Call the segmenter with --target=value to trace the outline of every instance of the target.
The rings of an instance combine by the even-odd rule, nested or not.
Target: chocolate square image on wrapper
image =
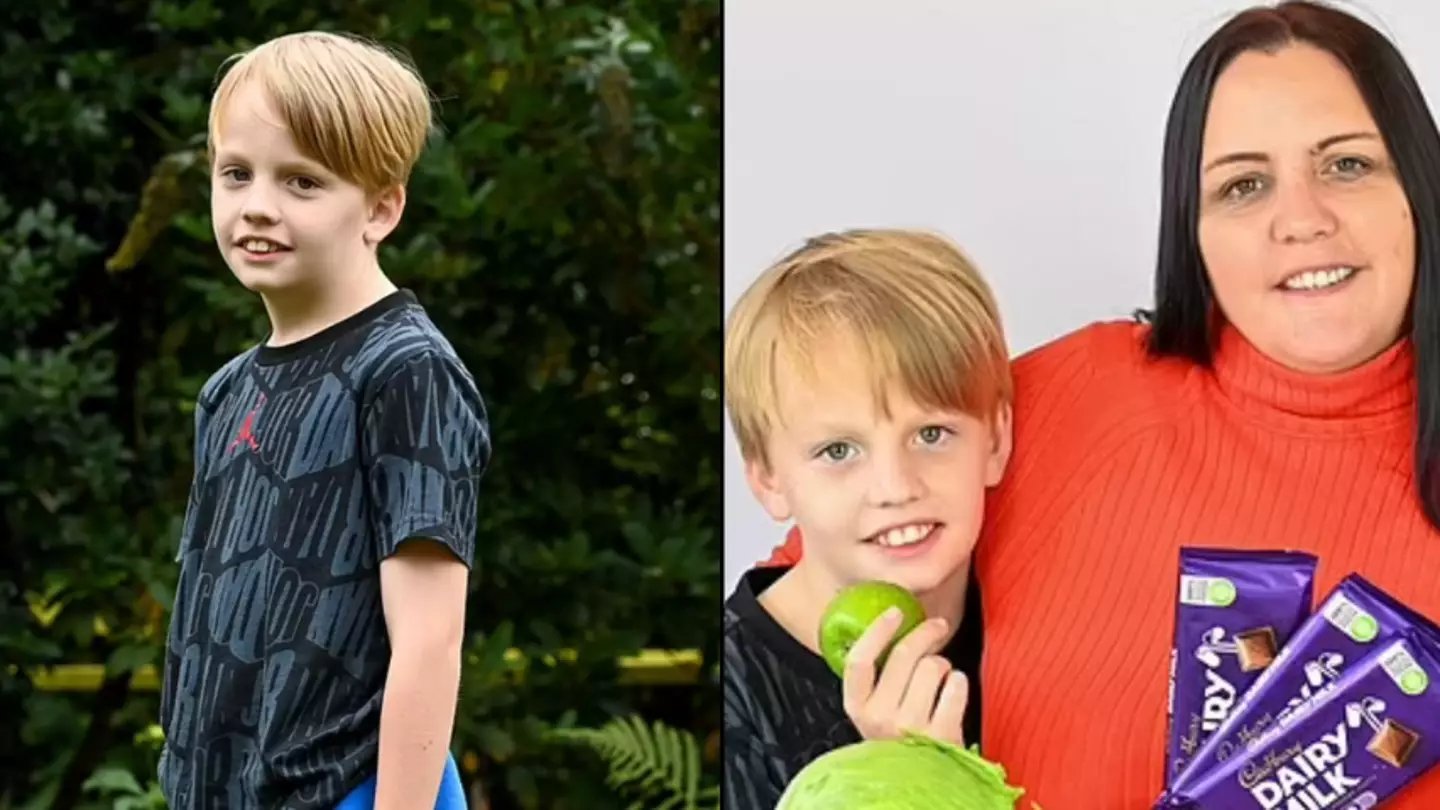
[[[1440,748],[1433,743],[1440,732],[1440,640],[1420,629],[1411,629],[1374,648],[1343,672],[1333,687],[1316,692],[1234,756],[1182,787],[1169,790],[1155,806],[1167,810],[1316,810],[1381,806],[1440,762]]]
[[[1248,673],[1262,670],[1270,665],[1277,655],[1279,646],[1273,628],[1266,627],[1236,634],[1234,638],[1241,670]]]
[[[1183,789],[1208,771],[1220,765],[1279,722],[1297,706],[1320,691],[1331,688],[1342,672],[1360,658],[1411,628],[1440,641],[1440,630],[1429,620],[1357,574],[1345,577],[1324,599],[1313,615],[1306,619],[1281,650],[1274,662],[1264,670],[1218,730],[1213,734],[1169,787]]]
[[[1316,558],[1312,555],[1294,552],[1186,548],[1180,549],[1180,565],[1170,673],[1165,782],[1168,786],[1222,725],[1249,688],[1277,658],[1285,642],[1311,612]]]
[[[1420,740],[1419,734],[1388,718],[1377,731],[1367,746],[1367,750],[1379,758],[1397,768],[1404,766]]]

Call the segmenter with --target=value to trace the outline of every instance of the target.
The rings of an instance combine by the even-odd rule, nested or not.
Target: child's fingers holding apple
[[[933,714],[924,728],[925,732],[935,738],[963,747],[966,743],[963,730],[963,722],[968,703],[969,693],[968,677],[959,670],[949,668],[946,660],[948,672]]]
[[[928,620],[900,640],[884,658],[883,667],[877,661],[886,648],[895,630],[894,618],[882,616],[857,641],[847,658],[843,687],[844,703],[847,714],[866,739],[881,739],[900,736],[903,726],[902,719],[919,728],[927,728],[945,672],[951,671],[949,663],[935,654],[943,645],[947,636],[946,623],[941,619]],[[914,705],[907,714],[901,711],[909,705]]]
[[[847,713],[853,718],[856,708],[863,706],[869,699],[875,688],[877,671],[901,623],[902,618],[901,611],[895,607],[885,611],[866,628],[845,653],[843,661],[842,678],[844,702]]]
[[[918,661],[909,681],[894,720],[897,731],[928,732],[940,692],[953,667],[947,659],[937,654],[925,655]]]

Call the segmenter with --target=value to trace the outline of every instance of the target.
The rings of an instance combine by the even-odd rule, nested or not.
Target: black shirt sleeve
[[[778,753],[767,749],[750,705],[751,698],[739,677],[730,675],[730,663],[728,660],[724,682],[724,712],[722,794],[721,807],[739,810],[774,810],[785,788],[773,766]]]
[[[194,422],[193,464],[191,485],[187,498],[187,505],[184,515],[181,534],[177,541],[177,546],[174,561],[180,562],[194,536],[196,528],[198,503],[205,470],[207,466],[207,441],[208,418],[205,401],[202,396],[196,403]]]
[[[468,566],[473,565],[480,479],[489,463],[491,452],[488,423],[483,401],[468,374],[456,359],[429,352],[410,359],[386,379],[370,398],[364,414],[362,444],[366,491],[374,535],[379,543],[378,559],[387,559],[408,539],[421,537],[440,542]]]

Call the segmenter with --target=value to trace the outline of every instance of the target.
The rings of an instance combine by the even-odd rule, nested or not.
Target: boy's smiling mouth
[[[290,250],[288,246],[266,237],[252,236],[247,235],[236,240],[236,245],[250,253],[261,254],[275,253]]]
[[[902,548],[916,545],[927,539],[942,524],[932,521],[925,521],[897,525],[881,531],[867,538],[864,542],[873,543],[888,548]]]

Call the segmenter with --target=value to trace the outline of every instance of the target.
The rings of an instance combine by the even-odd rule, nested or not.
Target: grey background
[[[963,0],[727,0],[725,6],[724,141],[724,270],[726,312],[761,269],[813,234],[857,225],[936,228],[957,241],[985,272],[1000,299],[1012,352],[1021,352],[1094,320],[1121,317],[1150,302],[1164,121],[1176,80],[1195,48],[1230,14],[1252,4],[1227,0],[1113,0],[1085,3],[1057,0],[980,3]],[[1410,61],[1435,111],[1440,100],[1440,4],[1430,0],[1370,0],[1342,5],[1386,32]],[[754,503],[727,423],[725,469],[725,572],[727,594],[740,574],[782,540],[784,531]]]

